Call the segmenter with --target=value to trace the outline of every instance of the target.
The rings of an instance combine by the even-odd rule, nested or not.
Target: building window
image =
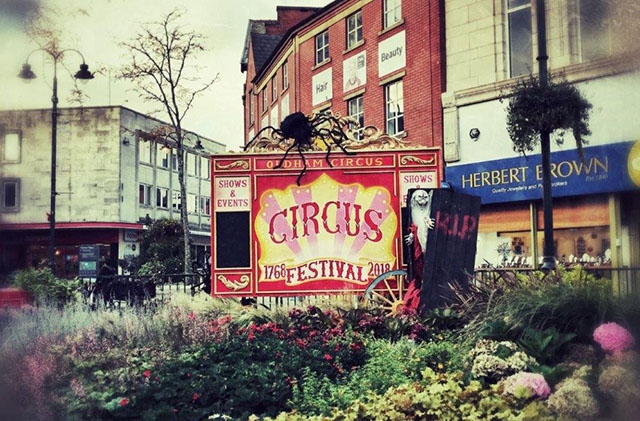
[[[507,0],[508,35],[509,47],[509,62],[510,78],[532,73],[533,62],[532,39],[532,28],[531,5],[530,0]]]
[[[362,139],[362,135],[364,126],[363,101],[363,96],[358,96],[347,101],[348,115],[353,118],[357,121],[359,126],[355,129],[354,134],[355,138],[359,140]],[[350,129],[354,129],[354,127],[350,127]]]
[[[198,170],[199,156],[191,153],[186,153],[186,170],[187,174],[193,176],[197,176],[199,172]]]
[[[210,198],[205,196],[201,196],[200,199],[200,214],[205,215],[209,216],[210,214]]]
[[[289,86],[288,65],[288,61],[285,61],[282,66],[281,72],[282,78],[282,87],[283,91],[287,89]]]
[[[387,28],[391,26],[400,21],[402,17],[401,8],[401,0],[383,0],[383,27]]]
[[[348,49],[353,47],[362,41],[363,37],[362,28],[362,11],[358,11],[347,18],[346,27],[347,47]]]
[[[5,132],[3,138],[2,146],[0,145],[2,152],[2,163],[19,163],[21,158],[21,142],[20,133],[16,132]]]
[[[329,35],[328,31],[325,31],[315,37],[315,46],[316,56],[315,54],[316,59],[315,64],[317,65],[323,63],[329,59]]]
[[[152,164],[152,141],[145,141],[141,139],[138,141],[139,149],[139,162],[146,164]]]
[[[178,170],[177,154],[177,150],[173,149],[171,149],[171,167],[173,171],[177,172]]]
[[[171,151],[171,149],[166,146],[162,146],[158,148],[156,161],[159,168],[163,168],[168,169],[170,164],[170,158],[169,158]]]
[[[164,209],[168,209],[168,200],[169,190],[164,188],[156,188],[156,207]]]
[[[254,95],[252,90],[249,94],[249,125],[253,125],[255,121],[255,108]]]
[[[200,170],[201,168],[201,178],[205,179],[206,180],[210,179],[210,167],[209,158],[207,157],[200,157],[201,165]]]
[[[139,186],[139,204],[145,206],[151,206],[151,192],[152,186],[146,184],[140,183]]]
[[[178,212],[181,208],[182,203],[181,199],[181,195],[179,191],[172,191],[172,209]]]
[[[188,197],[187,210],[189,214],[197,214],[199,209],[198,196],[194,194],[188,193],[187,195]]]
[[[399,80],[385,86],[385,113],[386,129],[387,133],[393,135],[401,133],[404,131],[404,116],[403,93],[403,81]]]
[[[2,211],[7,212],[14,212],[19,210],[20,185],[19,180],[15,179],[6,179],[1,182],[1,194],[2,194],[0,206]]]
[[[271,88],[272,98],[272,102],[275,102],[278,96],[277,87],[277,76],[273,76],[271,79],[271,84],[272,90]]]
[[[267,111],[268,107],[268,98],[267,91],[265,88],[262,92],[262,111],[263,113]]]
[[[581,54],[581,58],[583,62],[600,59],[609,56],[611,53],[610,12],[607,6],[608,2],[601,0],[580,0],[579,5],[580,44]]]

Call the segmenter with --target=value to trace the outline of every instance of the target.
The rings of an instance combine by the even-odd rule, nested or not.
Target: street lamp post
[[[55,274],[55,227],[56,197],[57,193],[56,188],[56,170],[57,148],[57,106],[58,102],[57,89],[57,67],[58,63],[63,57],[65,52],[73,51],[79,54],[82,59],[82,63],[79,71],[73,76],[77,79],[82,80],[89,80],[94,78],[94,75],[88,70],[88,66],[85,62],[84,57],[79,51],[72,49],[67,49],[55,52],[41,48],[33,51],[29,54],[18,76],[24,80],[29,81],[37,77],[28,62],[32,54],[39,51],[43,52],[49,55],[53,60],[54,67],[53,82],[51,124],[51,170],[50,201],[49,224],[49,265],[53,274]]]
[[[541,150],[541,158],[543,193],[543,212],[544,234],[543,259],[541,268],[544,270],[552,270],[556,267],[553,226],[550,155],[550,132],[547,127],[543,127],[540,132]],[[545,4],[544,0],[536,0],[536,17],[538,40],[538,57],[540,85],[544,90],[548,85],[548,77],[547,62],[548,58],[546,46],[546,31]]]

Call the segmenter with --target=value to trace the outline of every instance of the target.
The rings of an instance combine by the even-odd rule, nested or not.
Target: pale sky
[[[82,53],[90,70],[105,68],[104,74],[100,74],[81,88],[90,97],[84,102],[85,106],[121,105],[145,114],[158,107],[141,101],[132,89],[131,83],[113,80],[108,68],[117,69],[124,55],[117,43],[132,39],[141,23],[158,22],[169,12],[178,7],[184,11],[185,30],[193,30],[205,36],[204,43],[208,51],[201,54],[204,81],[219,73],[219,80],[197,99],[185,119],[185,128],[227,145],[227,151],[239,150],[242,144],[243,109],[241,99],[245,74],[240,72],[240,62],[249,19],[276,19],[276,5],[325,7],[331,0],[83,0],[0,0],[0,110],[51,108],[53,64],[44,60],[45,55],[36,53],[28,60],[38,78],[26,85],[17,75],[30,52],[39,47],[24,33],[23,11],[26,4],[56,11],[54,25],[61,34],[61,48],[77,49]],[[81,56],[69,52],[58,66],[58,85],[59,107],[77,106],[70,102],[73,80],[65,68],[74,73],[80,68]],[[153,116],[167,122],[165,115],[160,113]]]

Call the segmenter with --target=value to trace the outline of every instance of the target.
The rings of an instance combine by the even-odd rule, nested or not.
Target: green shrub
[[[13,285],[30,293],[34,298],[38,304],[50,302],[58,304],[64,304],[73,301],[77,298],[80,285],[79,280],[68,280],[56,278],[49,268],[45,268],[37,269],[32,268],[19,271],[14,275]]]
[[[366,345],[368,358],[366,363],[336,382],[309,370],[305,371],[301,379],[294,385],[292,407],[302,414],[313,415],[323,414],[328,416],[334,408],[345,409],[355,400],[364,400],[370,393],[383,394],[390,388],[412,383],[421,379],[421,373],[427,367],[437,371],[456,370],[461,367],[461,362],[457,360],[460,353],[459,347],[447,341],[417,343],[405,338],[393,343],[385,339],[370,339]]]

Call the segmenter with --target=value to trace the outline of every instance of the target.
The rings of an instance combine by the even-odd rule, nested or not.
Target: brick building
[[[59,108],[57,136],[57,157],[55,263],[57,276],[72,277],[78,274],[79,245],[99,245],[101,256],[112,261],[140,253],[138,237],[148,219],[171,218],[180,220],[180,197],[175,146],[170,139],[152,135],[156,128],[166,126],[163,122],[123,107]],[[18,268],[32,267],[48,257],[51,165],[51,109],[0,111],[0,276]],[[210,219],[211,211],[209,154],[224,151],[224,144],[190,133],[185,140],[185,178],[187,185],[186,203],[195,251],[194,258],[207,252],[210,244]]]
[[[279,127],[281,121],[289,114],[300,111],[308,115],[326,111],[355,118],[362,129],[367,126],[401,139],[409,146],[437,147],[442,145],[442,113],[440,99],[443,82],[441,2],[434,0],[336,0],[321,8],[277,7],[277,21],[250,20],[240,69],[247,74],[244,89],[245,129],[245,144],[265,127]]]

